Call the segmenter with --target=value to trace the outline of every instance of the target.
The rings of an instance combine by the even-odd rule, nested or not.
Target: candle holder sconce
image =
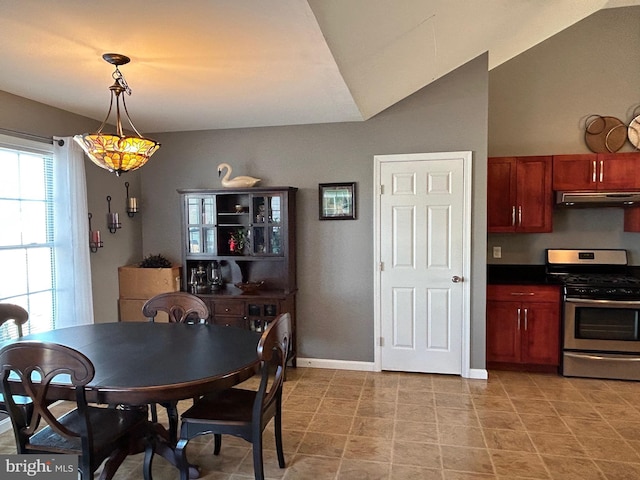
[[[89,244],[91,253],[96,253],[98,249],[103,247],[103,242],[101,241],[100,232],[99,230],[93,231],[91,225],[92,214],[88,212],[89,226]]]
[[[127,205],[126,209],[128,217],[134,217],[135,214],[138,213],[138,201],[136,197],[129,197],[129,186],[130,186],[129,182],[125,182],[126,192],[126,205]]]
[[[106,198],[108,203],[108,207],[107,222],[108,228],[111,233],[116,233],[117,230],[121,228],[121,222],[120,224],[118,213],[111,213],[111,204],[112,196],[107,196]]]

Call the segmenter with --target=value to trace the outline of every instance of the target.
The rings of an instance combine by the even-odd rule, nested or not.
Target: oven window
[[[640,311],[635,309],[615,308],[576,307],[575,318],[576,338],[583,339],[617,340],[628,341],[637,341],[639,338],[639,317]]]

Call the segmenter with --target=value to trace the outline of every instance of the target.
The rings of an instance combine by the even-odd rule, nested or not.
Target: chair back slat
[[[153,322],[159,311],[164,312],[168,314],[170,323],[183,323],[198,320],[204,320],[208,323],[209,314],[209,310],[206,304],[203,300],[196,296],[186,292],[170,292],[157,295],[146,301],[142,308],[143,315]]]

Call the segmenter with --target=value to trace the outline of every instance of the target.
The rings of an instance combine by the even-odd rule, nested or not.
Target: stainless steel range
[[[563,302],[564,324],[563,332],[562,375],[569,376],[633,380],[640,380],[640,279],[632,274],[626,250],[610,250],[600,249],[586,250],[550,249],[546,251],[546,273],[564,284]]]

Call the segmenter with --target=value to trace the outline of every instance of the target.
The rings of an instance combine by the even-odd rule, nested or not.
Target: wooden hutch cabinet
[[[296,366],[296,281],[295,200],[297,187],[254,187],[234,189],[178,189],[182,203],[183,289],[199,296],[209,305],[212,323],[261,331],[280,313],[289,312],[292,320],[292,334],[290,360]],[[252,292],[243,291],[234,285],[251,282],[263,282],[259,288]],[[214,281],[216,271],[222,277],[219,282]],[[245,241],[244,245],[238,245],[238,239]]]

